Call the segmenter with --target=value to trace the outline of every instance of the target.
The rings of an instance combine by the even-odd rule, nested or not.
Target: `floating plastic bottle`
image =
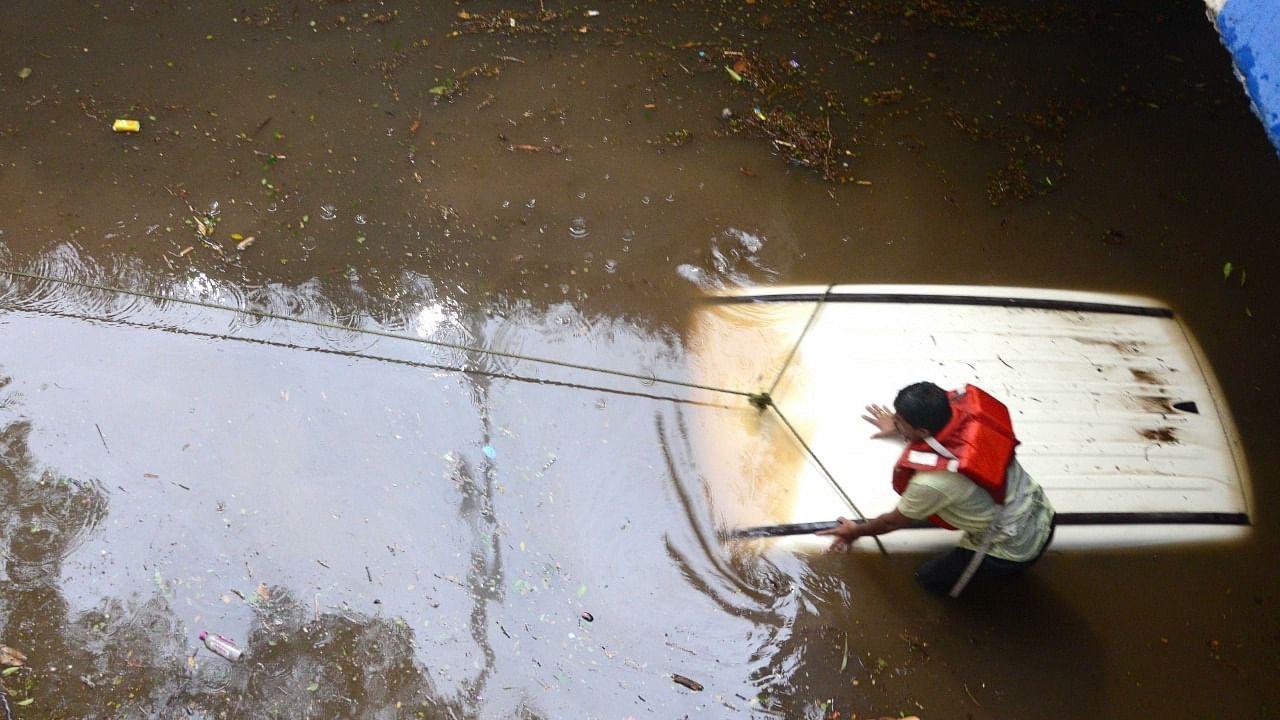
[[[200,633],[199,637],[206,647],[217,655],[221,656],[230,661],[236,661],[241,657],[242,653],[241,649],[235,645],[232,641],[220,635],[211,633],[205,631]]]

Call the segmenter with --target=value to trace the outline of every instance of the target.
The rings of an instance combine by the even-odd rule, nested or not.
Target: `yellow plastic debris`
[[[112,128],[114,132],[121,133],[136,133],[140,131],[140,122],[136,120],[116,119],[113,123]]]

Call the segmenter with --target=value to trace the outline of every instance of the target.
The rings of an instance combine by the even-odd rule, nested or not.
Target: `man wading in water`
[[[893,487],[902,498],[894,510],[859,524],[840,516],[837,527],[816,533],[833,536],[832,550],[842,550],[859,537],[879,535],[901,529],[926,518],[941,527],[963,531],[958,547],[921,565],[916,574],[917,581],[930,592],[957,597],[969,581],[1012,577],[1021,573],[1038,560],[1053,538],[1055,513],[1044,492],[1021,467],[1013,452],[1017,444],[1005,405],[972,384],[951,394],[931,382],[920,382],[901,389],[894,402],[894,412],[880,405],[869,405],[864,419],[879,428],[872,438],[903,437],[908,444],[893,469]]]

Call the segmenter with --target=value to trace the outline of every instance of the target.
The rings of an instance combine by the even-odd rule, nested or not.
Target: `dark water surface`
[[[1280,700],[1280,586],[1274,422],[1280,167],[1198,2],[1072,3],[969,2],[431,3],[312,1],[264,3],[9,2],[0,7],[0,548],[0,644],[25,652],[28,665],[1,678],[13,717],[552,718],[920,716],[924,718],[1272,717]],[[1105,290],[1149,295],[1175,306],[1206,346],[1240,425],[1254,478],[1256,532],[1232,547],[1048,555],[1033,575],[998,597],[975,592],[958,604],[925,597],[909,579],[916,557],[734,555],[715,536],[724,511],[709,488],[734,486],[731,470],[699,463],[699,431],[749,411],[735,395],[711,402],[676,383],[690,378],[686,318],[707,289],[826,282],[937,282]],[[199,646],[201,629],[236,638],[247,657],[231,665]],[[112,133],[115,118],[140,120],[139,134]]]

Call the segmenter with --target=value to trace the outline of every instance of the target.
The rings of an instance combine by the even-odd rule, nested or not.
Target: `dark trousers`
[[[919,584],[932,593],[943,596],[947,595],[968,566],[975,553],[971,550],[957,547],[942,555],[926,561],[918,568],[915,577]],[[1045,542],[1036,555],[1028,561],[1017,562],[994,557],[988,555],[984,557],[970,583],[1011,578],[1024,572],[1038,560],[1051,543],[1056,529],[1056,516],[1052,523],[1050,533]]]

